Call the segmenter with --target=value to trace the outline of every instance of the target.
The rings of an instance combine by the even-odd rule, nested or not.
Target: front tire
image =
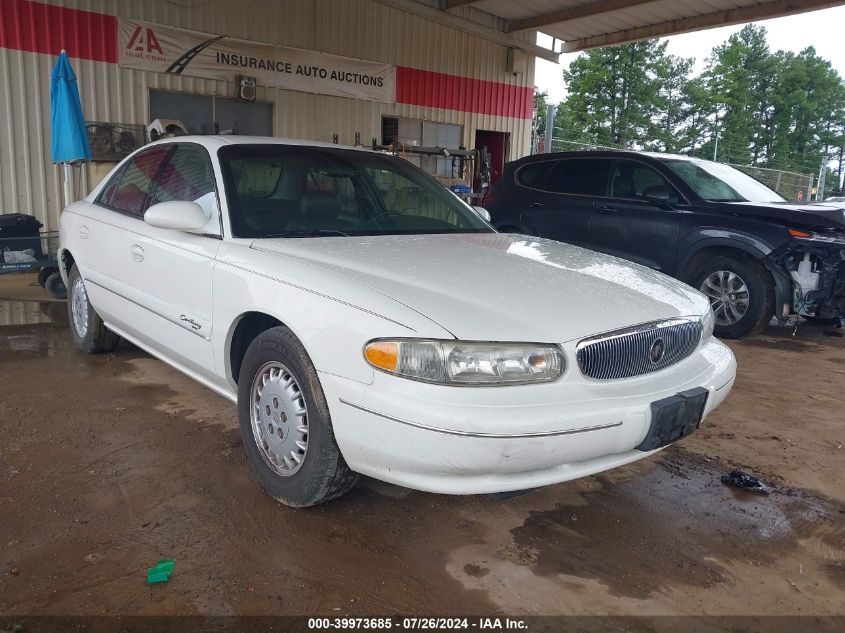
[[[77,348],[81,351],[90,354],[114,351],[119,343],[120,337],[106,327],[102,320],[91,305],[86,292],[84,281],[74,263],[68,276],[67,301],[69,325]]]
[[[774,291],[772,279],[767,270],[755,260],[740,255],[720,254],[706,260],[699,265],[692,277],[691,285],[701,290],[710,300],[716,319],[714,333],[718,338],[737,339],[762,332],[772,318],[774,311]]]
[[[357,481],[357,475],[347,465],[335,440],[328,406],[315,369],[301,343],[289,329],[280,326],[267,330],[255,338],[246,351],[239,375],[238,388],[238,409],[241,434],[246,453],[266,491],[283,504],[295,507],[313,506],[341,496],[350,490]]]

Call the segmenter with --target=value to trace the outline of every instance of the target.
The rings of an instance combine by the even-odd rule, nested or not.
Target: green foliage
[[[547,114],[548,98],[548,94],[544,91],[539,91],[535,86],[534,93],[534,133],[535,137],[542,136],[545,132]]]
[[[824,155],[830,157],[835,168],[827,185],[838,189],[842,174],[840,155],[845,151],[845,83],[828,61],[819,57],[811,46],[797,54],[769,49],[766,29],[751,23],[712,50],[702,74],[693,77],[693,60],[666,54],[666,42],[654,40],[589,51],[578,56],[562,74],[568,88],[568,98],[559,106],[555,119],[555,137],[588,144],[638,148],[689,154],[710,158],[716,153],[719,161],[817,174]]]
[[[569,95],[556,117],[556,125],[562,127],[566,136],[580,137],[598,144],[628,146],[647,138],[653,127],[652,117],[661,100],[659,75],[661,62],[666,58],[666,42],[653,40],[594,50],[577,57],[563,74],[564,80],[569,85]]]

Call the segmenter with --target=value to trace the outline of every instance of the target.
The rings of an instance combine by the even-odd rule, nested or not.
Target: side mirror
[[[663,207],[671,206],[671,201],[672,195],[670,191],[667,187],[659,185],[655,185],[645,189],[643,192],[643,198],[652,203],[658,206]]]
[[[474,206],[472,207],[476,214],[489,223],[491,220],[491,215],[487,210],[482,207],[478,206]]]
[[[199,204],[187,201],[170,201],[156,204],[148,208],[144,215],[144,222],[153,227],[183,231],[188,231],[202,228],[208,221],[208,217]]]

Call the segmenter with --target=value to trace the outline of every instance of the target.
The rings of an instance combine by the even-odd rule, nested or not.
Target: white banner
[[[304,92],[339,96],[391,103],[395,102],[395,66],[306,50],[245,41],[224,36],[217,36],[135,20],[118,18],[119,66],[127,68],[171,74],[226,80],[232,80],[239,74],[256,77],[258,84]]]

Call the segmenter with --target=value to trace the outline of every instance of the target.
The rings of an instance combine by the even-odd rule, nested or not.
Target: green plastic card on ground
[[[155,566],[148,568],[147,577],[147,584],[155,584],[167,582],[171,575],[175,566],[175,560],[166,560],[162,559]]]

